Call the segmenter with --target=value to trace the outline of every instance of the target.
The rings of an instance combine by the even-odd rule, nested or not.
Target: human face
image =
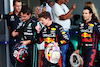
[[[31,14],[27,15],[27,13],[23,14],[21,11],[21,17],[23,22],[25,22],[29,20],[31,16]]]
[[[52,9],[53,3],[54,2],[51,2],[50,1],[49,5]]]
[[[22,2],[20,2],[16,1],[14,6],[14,10],[17,12],[20,12],[22,7]]]
[[[37,6],[35,12],[37,15],[40,14],[41,11],[40,6]]]
[[[93,14],[88,12],[90,11],[88,9],[84,9],[86,10],[83,10],[83,19],[87,22],[91,21],[92,15]]]
[[[48,22],[48,19],[46,19],[42,17],[40,19],[41,23],[45,26],[47,26]]]

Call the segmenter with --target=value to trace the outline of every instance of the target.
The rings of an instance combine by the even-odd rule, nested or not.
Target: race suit
[[[37,25],[36,20],[32,19],[34,20],[29,19],[28,21],[24,22],[22,22],[18,23],[18,25],[16,29],[17,32],[19,32],[19,35],[14,38],[17,38],[21,40],[21,41],[30,40],[31,40],[32,43],[27,45],[28,49],[28,55],[27,59],[24,59],[26,60],[22,62],[24,63],[17,62],[17,67],[32,67],[32,59],[33,51],[32,53],[33,49],[33,43],[36,43],[36,39],[33,38],[34,34],[35,31],[36,33],[35,27],[36,23]],[[30,20],[31,20],[31,21],[30,22]]]
[[[45,47],[47,47],[49,43],[51,43],[53,41],[58,42],[59,46],[60,46],[67,43],[69,40],[68,36],[67,35],[62,26],[56,23],[51,22],[53,23],[49,26],[47,28],[46,26],[46,31],[42,30],[41,33],[37,34],[37,38],[40,43],[44,40],[45,42]],[[44,61],[43,59],[43,63],[42,67],[49,67],[53,65],[53,64],[49,62],[45,59]],[[61,67],[61,64],[60,66],[61,62],[60,64],[59,63],[61,60],[58,62],[58,65]],[[56,67],[57,67],[57,66],[56,65]]]
[[[91,22],[85,22],[85,21],[80,23],[79,26],[78,37],[79,35],[78,44],[78,48],[79,50],[81,46],[82,48],[82,54],[84,61],[84,67],[93,67],[94,63],[94,61],[96,54],[97,47],[98,41],[98,35],[100,35],[100,26],[98,22],[94,20],[89,21]]]

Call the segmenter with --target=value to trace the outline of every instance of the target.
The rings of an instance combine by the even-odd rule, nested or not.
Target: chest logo
[[[81,33],[81,37],[87,38],[88,37],[92,38],[91,37],[91,34],[89,34],[85,32],[82,34]]]
[[[51,28],[51,30],[55,31],[57,29],[55,28]]]
[[[48,43],[49,43],[55,40],[49,37],[48,37],[43,40]]]

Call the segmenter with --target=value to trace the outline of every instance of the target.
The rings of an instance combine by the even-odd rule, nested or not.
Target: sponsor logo
[[[31,23],[30,22],[28,26],[31,26],[33,24]]]
[[[89,22],[88,26],[92,26],[93,27],[95,25],[90,23]]]
[[[49,43],[55,40],[53,39],[55,38],[53,38],[48,37],[43,40],[48,43]]]
[[[15,21],[15,20],[14,16],[11,16],[10,21]]]
[[[51,28],[51,30],[55,31],[57,29],[55,28]]]
[[[24,35],[33,35],[33,33],[24,32]]]
[[[56,36],[55,33],[50,33],[52,34],[43,34],[43,37],[55,37]]]
[[[68,43],[64,40],[59,41],[62,43],[60,44],[63,44]]]
[[[85,29],[87,30],[82,29],[81,32],[85,32],[92,33],[92,29]]]
[[[63,31],[62,34],[65,34],[67,32]]]
[[[51,29],[49,26],[48,29]]]
[[[92,42],[92,38],[87,39],[89,38],[81,38],[82,40],[82,42]]]
[[[91,34],[89,34],[85,32],[82,34],[81,33],[81,37],[87,38],[88,37],[92,38],[91,37]]]
[[[85,24],[81,24],[81,27],[85,26],[83,25]]]

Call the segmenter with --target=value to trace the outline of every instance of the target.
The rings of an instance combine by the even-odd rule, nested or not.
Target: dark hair
[[[40,17],[46,18],[44,19],[50,18],[51,21],[51,18],[50,13],[45,11],[46,12],[44,12],[38,15],[40,16],[37,17],[42,18]]]
[[[85,6],[83,10],[88,9],[90,14],[91,12],[92,14],[92,19],[96,20],[98,19],[94,17],[96,16],[94,15],[92,10],[89,6]],[[82,18],[83,20],[83,15]]]
[[[55,0],[56,3],[58,0]]]
[[[15,5],[15,2],[23,2],[20,0],[13,0],[13,5]]]
[[[27,13],[27,15],[28,15],[33,12],[32,11],[28,6],[23,6],[21,10],[21,11],[23,14]]]
[[[87,9],[88,9],[90,14],[91,12],[93,15],[93,13],[92,9],[88,6],[86,6],[85,5],[84,10]]]
[[[47,2],[49,0],[42,0],[42,2]]]
[[[40,0],[41,5],[44,3],[42,2],[46,2],[47,4],[48,0]]]

